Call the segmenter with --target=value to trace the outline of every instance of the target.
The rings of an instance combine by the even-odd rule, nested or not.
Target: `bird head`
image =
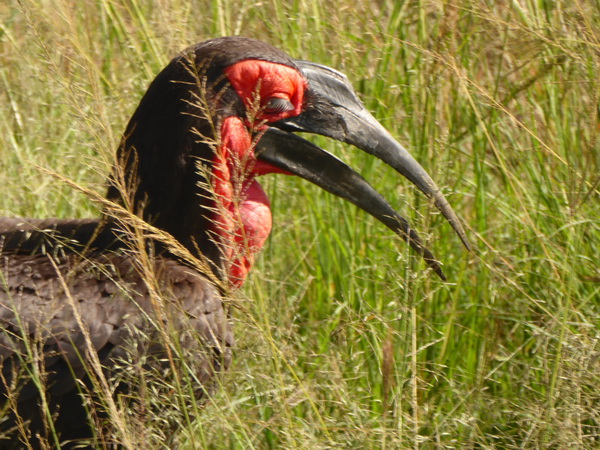
[[[148,221],[170,233],[190,249],[198,249],[224,271],[231,285],[238,286],[242,284],[252,264],[254,255],[263,245],[271,229],[270,205],[266,195],[256,180],[257,176],[273,173],[282,173],[301,177],[363,209],[407,241],[441,278],[445,279],[441,266],[408,223],[373,187],[351,168],[333,155],[295,134],[299,132],[319,134],[354,146],[382,160],[408,179],[433,201],[469,249],[467,238],[458,218],[432,179],[420,165],[365,108],[346,77],[338,71],[316,63],[293,59],[281,51],[263,42],[240,37],[224,37],[203,42],[182,52],[153,81],[128,126],[118,153],[125,178],[118,184],[116,172],[112,176],[108,197],[129,204]]]

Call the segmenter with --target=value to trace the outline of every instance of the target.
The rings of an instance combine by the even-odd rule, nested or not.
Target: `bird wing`
[[[18,392],[17,410],[29,417],[30,402],[39,396],[39,380],[43,380],[45,390],[56,404],[66,403],[59,397],[77,393],[76,379],[104,376],[127,388],[139,381],[123,376],[126,366],[153,368],[162,373],[165,366],[192,366],[199,396],[214,382],[215,374],[230,364],[233,339],[226,306],[221,294],[207,279],[196,271],[169,257],[144,258],[124,248],[108,252],[94,250],[104,230],[98,220],[78,220],[52,221],[17,219],[1,219],[0,224],[0,363],[2,367],[1,393]],[[19,382],[24,371],[32,381],[24,384]]]

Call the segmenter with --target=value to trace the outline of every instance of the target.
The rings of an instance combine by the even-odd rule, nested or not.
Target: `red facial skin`
[[[221,144],[213,161],[213,185],[216,196],[216,232],[220,239],[228,266],[228,274],[230,285],[236,288],[242,285],[254,261],[254,256],[263,246],[271,230],[272,222],[269,199],[255,177],[270,173],[287,173],[267,163],[255,160],[253,141],[267,128],[269,123],[300,114],[302,108],[306,82],[299,72],[287,66],[258,60],[244,60],[225,69],[225,75],[244,103],[248,112],[248,117],[242,118],[231,116],[224,119],[221,126]],[[286,111],[273,111],[265,107],[272,98],[286,99],[294,107]]]

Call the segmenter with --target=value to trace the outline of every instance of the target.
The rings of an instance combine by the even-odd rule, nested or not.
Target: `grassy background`
[[[348,147],[324,140],[317,140],[355,167],[424,232],[451,281],[441,284],[388,230],[361,212],[300,180],[274,176],[264,180],[274,207],[274,232],[234,310],[237,344],[234,366],[223,381],[223,389],[203,411],[197,428],[185,430],[192,447],[436,447],[595,447],[600,445],[600,213],[599,190],[600,5],[596,0],[434,1],[377,0],[372,2],[299,0],[234,1],[96,0],[25,0],[0,3],[0,215],[39,217],[90,217],[98,212],[87,198],[38,168],[46,167],[100,193],[123,128],[152,77],[182,48],[210,37],[238,34],[265,40],[295,56],[333,66],[347,74],[374,115],[405,144],[444,190],[454,208],[463,219],[477,252],[468,255],[451,229],[420,194],[381,163]]]

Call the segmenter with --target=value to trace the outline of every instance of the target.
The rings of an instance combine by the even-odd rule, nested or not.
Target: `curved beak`
[[[325,190],[354,204],[376,218],[393,231],[405,239],[424,259],[443,281],[447,280],[439,263],[430,251],[425,247],[416,231],[410,227],[406,219],[399,215],[383,197],[363,178],[350,167],[336,157],[301,137],[270,127],[263,135],[256,145],[255,154],[258,159],[266,162],[309,181]]]
[[[435,183],[420,165],[363,106],[345,75],[325,66],[306,61],[295,61],[308,83],[307,95],[302,114],[272,124],[259,141],[255,150],[257,158],[308,180],[324,189],[353,203],[373,216],[404,238],[425,259],[428,264],[442,279],[446,279],[439,264],[430,251],[424,247],[418,235],[409,225],[407,221],[394,210],[384,198],[350,167],[332,155],[292,133],[305,132],[323,135],[352,145],[382,160],[408,179],[430,198],[450,223],[468,250],[470,245],[459,219]]]

